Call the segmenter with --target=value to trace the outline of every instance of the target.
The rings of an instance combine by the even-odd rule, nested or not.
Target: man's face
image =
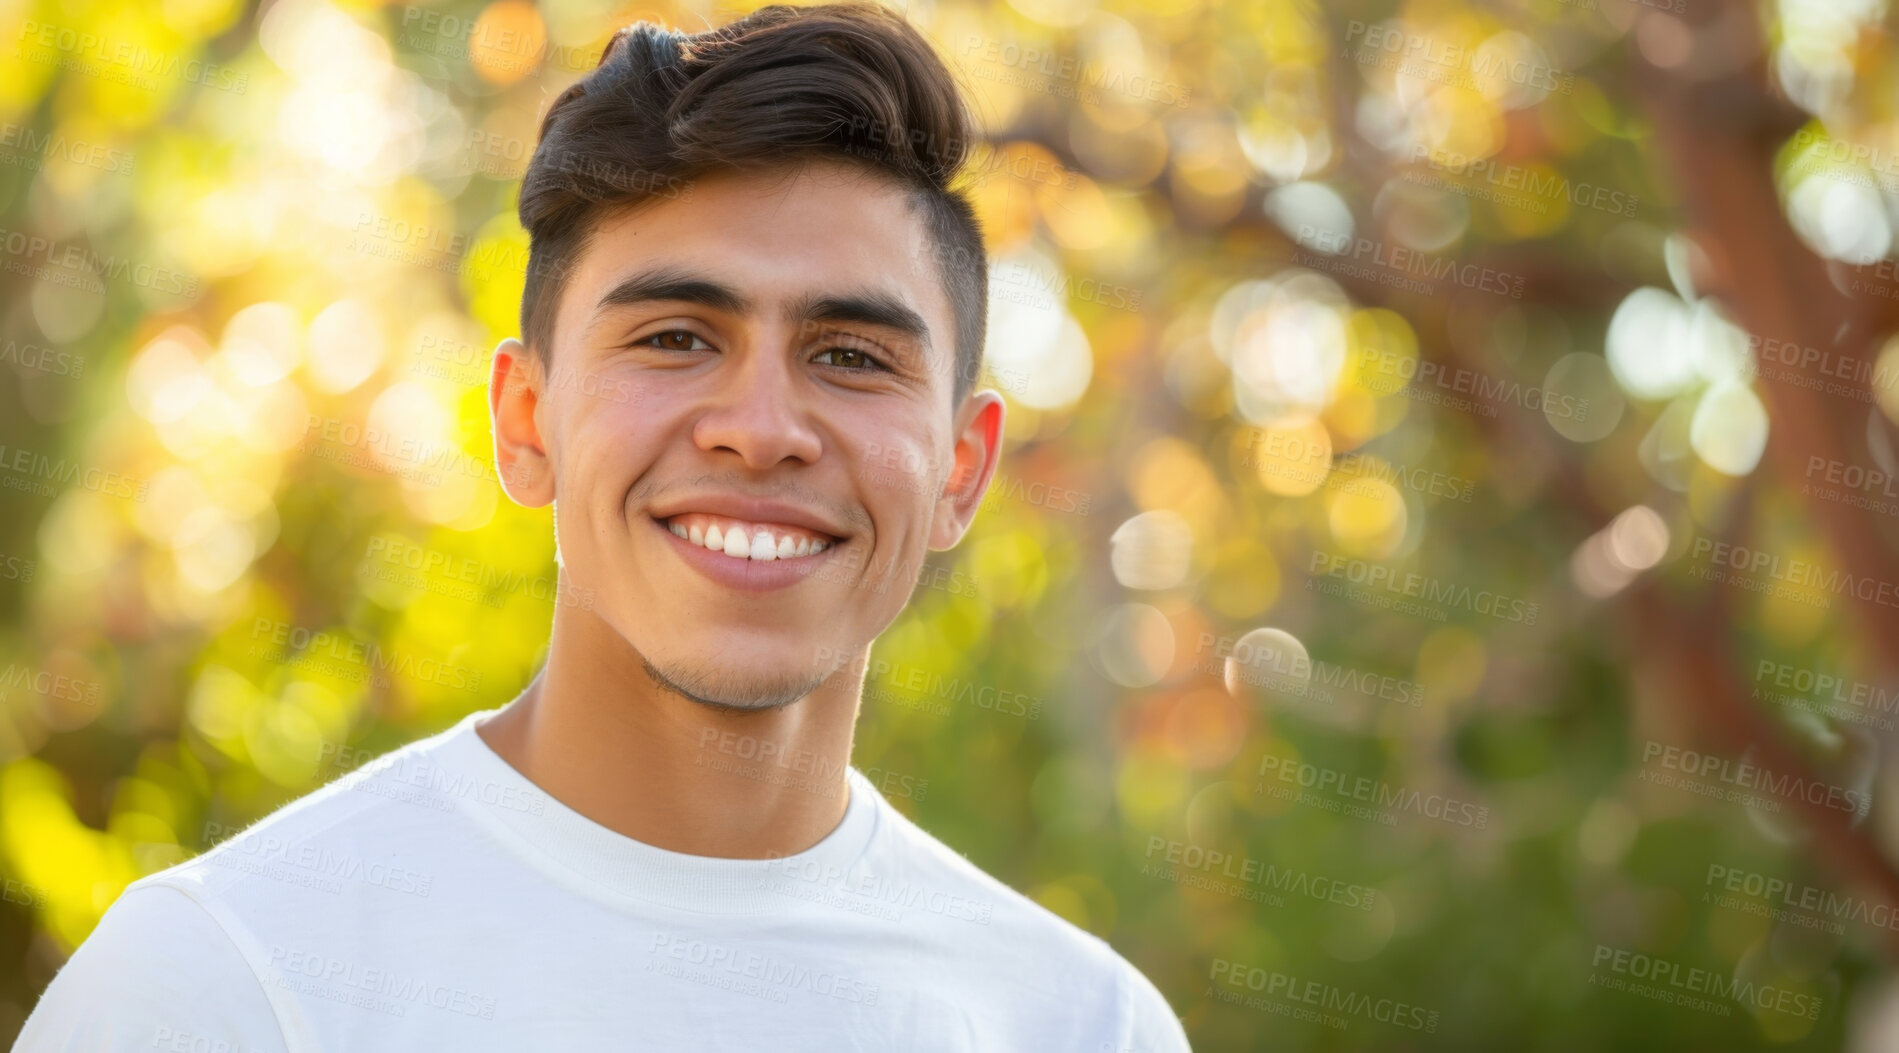
[[[545,370],[512,340],[497,349],[490,395],[501,473],[511,498],[530,507],[556,500],[556,542],[565,575],[595,592],[594,609],[563,613],[603,621],[660,683],[705,703],[761,709],[799,699],[860,655],[906,604],[927,550],[952,548],[968,526],[994,473],[1003,406],[994,392],[977,392],[952,414],[954,321],[925,226],[906,204],[905,192],[850,167],[819,165],[699,179],[686,196],[657,199],[603,222],[568,272]]]

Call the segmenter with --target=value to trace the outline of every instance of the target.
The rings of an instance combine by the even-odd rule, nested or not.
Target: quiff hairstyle
[[[987,261],[979,221],[964,192],[951,188],[969,154],[972,122],[954,78],[926,39],[900,15],[874,3],[851,2],[805,7],[769,5],[719,28],[684,34],[644,20],[622,28],[608,41],[598,67],[558,96],[543,119],[539,143],[520,185],[519,218],[531,241],[520,326],[530,353],[547,365],[564,279],[606,215],[658,198],[689,196],[694,178],[724,170],[755,170],[817,160],[846,161],[883,175],[908,191],[910,208],[922,218],[955,321],[953,407],[960,406],[981,372],[987,304]]]

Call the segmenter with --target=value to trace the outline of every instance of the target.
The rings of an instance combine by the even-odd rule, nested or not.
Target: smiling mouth
[[[782,524],[747,521],[732,517],[699,513],[684,513],[657,520],[675,535],[699,547],[722,553],[730,558],[755,562],[793,561],[814,556],[839,543],[842,539],[804,528]]]

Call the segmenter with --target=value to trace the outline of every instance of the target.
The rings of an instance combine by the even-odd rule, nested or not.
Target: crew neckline
[[[496,753],[476,731],[476,723],[499,711],[491,709],[468,714],[441,737],[433,762],[472,781],[471,791],[458,794],[457,809],[482,825],[520,855],[565,878],[576,879],[592,896],[624,905],[655,904],[707,914],[751,914],[781,911],[797,901],[774,889],[773,877],[789,873],[844,874],[864,855],[880,823],[877,791],[853,765],[846,768],[848,799],[844,817],[823,839],[801,853],[770,859],[738,859],[696,855],[664,849],[609,829],[557,800]]]

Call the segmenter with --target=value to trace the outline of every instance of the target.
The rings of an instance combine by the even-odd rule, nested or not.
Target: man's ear
[[[951,549],[961,540],[981,505],[999,461],[1004,409],[1002,397],[992,389],[972,393],[957,416],[957,429],[951,469],[942,495],[936,500],[928,547],[935,552]]]
[[[516,503],[529,508],[543,507],[554,500],[554,475],[537,414],[544,385],[541,364],[518,339],[508,337],[497,346],[492,357],[489,397],[497,474],[505,493]]]

